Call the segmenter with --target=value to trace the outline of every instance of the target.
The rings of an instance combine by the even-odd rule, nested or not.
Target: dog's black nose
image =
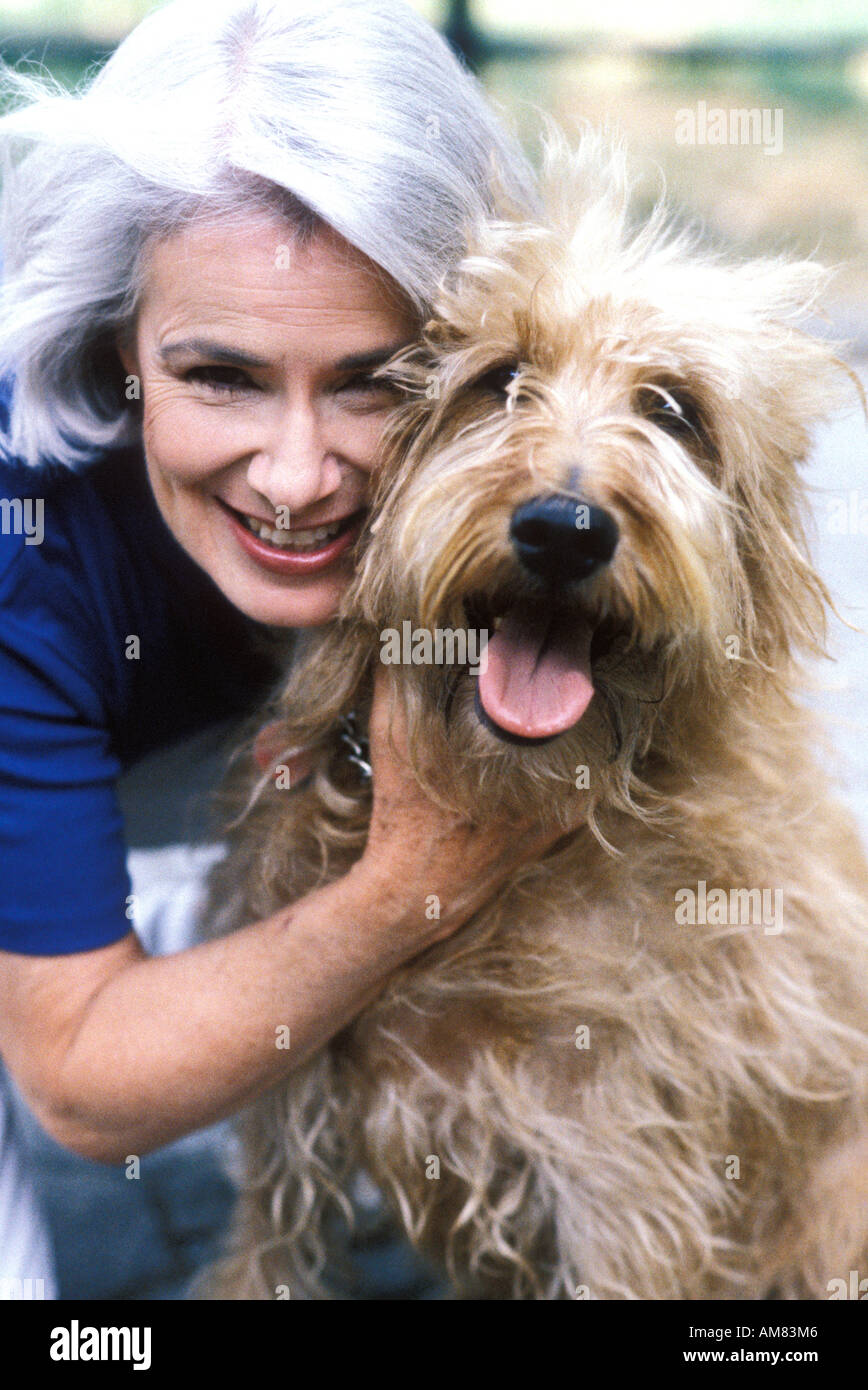
[[[510,526],[511,543],[522,565],[536,577],[550,582],[586,579],[611,560],[618,542],[618,528],[612,516],[602,508],[591,506],[564,493],[534,498],[517,508],[513,514]]]

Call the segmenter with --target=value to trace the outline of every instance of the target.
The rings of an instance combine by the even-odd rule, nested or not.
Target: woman
[[[526,167],[441,39],[400,0],[305,4],[287,0],[230,0],[202,6],[182,0],[148,17],[79,96],[13,80],[27,100],[0,121],[4,169],[0,365],[10,379],[0,575],[0,1051],[44,1127],[67,1147],[115,1163],[227,1115],[278,1080],[353,1017],[406,959],[459,928],[515,861],[515,826],[496,837],[453,822],[426,800],[387,747],[388,694],[379,680],[372,715],[373,819],[366,853],[346,878],[229,938],[149,959],[129,925],[129,888],[115,784],[121,769],[146,752],[217,719],[251,710],[276,671],[262,638],[330,621],[345,585],[389,398],[371,378],[372,369],[413,336],[441,274],[460,251],[463,224],[478,211],[493,161],[516,200],[532,199]],[[292,1050],[277,1050],[256,1023],[276,1003],[291,1030]],[[440,922],[425,919],[425,894],[444,904]],[[17,1182],[6,1137],[6,1192]]]

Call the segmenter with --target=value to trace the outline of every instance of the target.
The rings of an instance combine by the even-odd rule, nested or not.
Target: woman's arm
[[[373,998],[393,969],[429,942],[420,930],[415,940],[401,904],[390,904],[372,881],[356,871],[270,918],[224,938],[169,956],[148,958],[133,933],[109,947],[62,957],[35,957],[5,953],[0,971],[0,1050],[40,1121],[59,1142],[90,1157],[113,1163],[150,1149],[229,1114],[299,1064]],[[276,1047],[281,1024],[290,1028],[290,1050]]]
[[[40,1121],[59,1142],[93,1159],[118,1163],[228,1115],[299,1066],[374,998],[397,967],[462,925],[514,867],[558,837],[522,834],[517,826],[477,829],[450,818],[427,800],[387,747],[384,683],[379,682],[371,727],[374,803],[367,850],[348,875],[263,921],[171,956],[148,958],[132,933],[110,947],[66,956],[36,957],[0,952],[0,1051]],[[425,915],[426,895],[433,893],[441,899],[441,919],[430,922]],[[277,1046],[279,1028],[290,1028],[290,1049]]]

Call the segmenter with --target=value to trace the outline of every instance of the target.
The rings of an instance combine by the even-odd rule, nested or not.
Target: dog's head
[[[573,815],[577,791],[635,810],[642,790],[715,756],[715,743],[788,696],[797,655],[822,648],[826,592],[807,559],[802,528],[803,488],[797,472],[817,421],[840,401],[843,373],[831,349],[795,326],[815,299],[824,275],[814,264],[767,261],[734,266],[696,250],[689,237],[671,232],[661,210],[632,229],[623,158],[589,137],[575,155],[552,137],[542,180],[548,215],[539,226],[505,217],[475,229],[466,257],[447,285],[420,342],[387,368],[405,395],[391,429],[354,580],[342,610],[357,638],[360,624],[372,659],[390,662],[408,712],[417,770],[432,789],[463,809]]]

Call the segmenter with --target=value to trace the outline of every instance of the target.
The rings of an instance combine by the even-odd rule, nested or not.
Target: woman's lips
[[[221,509],[226,516],[235,538],[245,552],[263,568],[277,574],[309,575],[329,567],[352,545],[361,530],[364,519],[363,510],[352,515],[350,525],[338,535],[315,549],[292,551],[272,545],[252,533],[240,520],[235,512],[224,503],[220,503]]]

